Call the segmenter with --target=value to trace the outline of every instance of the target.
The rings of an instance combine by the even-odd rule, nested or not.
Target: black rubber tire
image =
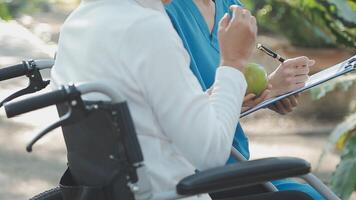
[[[58,187],[51,189],[35,196],[30,199],[31,200],[62,200],[61,192],[59,187]]]

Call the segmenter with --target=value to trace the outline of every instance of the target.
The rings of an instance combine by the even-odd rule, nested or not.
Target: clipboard
[[[354,56],[340,63],[328,68],[321,71],[311,76],[310,77],[308,81],[306,82],[305,86],[301,88],[287,93],[264,101],[254,107],[247,110],[245,112],[241,113],[240,118],[244,117],[262,108],[265,108],[270,105],[287,97],[300,93],[330,80],[346,74],[356,70],[356,55],[354,55]]]

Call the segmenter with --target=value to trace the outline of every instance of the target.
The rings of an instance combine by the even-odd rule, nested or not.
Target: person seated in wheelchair
[[[164,10],[163,3],[168,3],[168,0],[83,0],[80,6],[71,14],[62,27],[56,60],[52,72],[52,78],[55,85],[83,82],[100,82],[110,86],[116,90],[118,95],[125,98],[129,106],[144,156],[150,182],[154,192],[167,191],[174,189],[176,185],[182,178],[195,173],[195,170],[203,170],[225,165],[229,157],[236,127],[238,123],[247,86],[243,73],[246,64],[255,45],[257,31],[256,20],[249,11],[236,6],[232,6],[232,16],[225,15],[219,23],[220,66],[217,70],[214,83],[209,92],[203,92],[198,81],[190,69],[190,57]],[[96,100],[105,98],[99,95],[92,95],[83,98],[90,100]],[[190,199],[210,199],[209,195],[200,195]]]

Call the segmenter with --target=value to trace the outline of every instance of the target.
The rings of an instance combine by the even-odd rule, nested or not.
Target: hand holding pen
[[[298,89],[304,86],[306,82],[309,78],[309,67],[314,65],[315,61],[310,59],[305,56],[298,57],[286,60],[281,56],[263,45],[259,44],[258,43],[257,48],[273,58],[278,60],[281,64],[276,70],[269,75],[269,82],[273,85],[272,96],[276,96]]]
[[[300,88],[304,86],[306,82],[309,78],[309,67],[314,65],[315,61],[308,58],[304,56],[286,60],[281,56],[263,45],[259,44],[258,43],[257,48],[273,58],[281,62],[281,65],[273,72],[269,76],[269,83],[272,84],[272,88],[271,97],[279,96],[283,94]],[[269,106],[270,109],[281,114],[286,114],[292,111],[294,107],[298,106],[298,95],[294,95],[287,98],[281,100]]]

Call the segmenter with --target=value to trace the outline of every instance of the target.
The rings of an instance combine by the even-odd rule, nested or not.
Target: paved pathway
[[[25,152],[25,147],[27,143],[41,128],[57,119],[55,109],[52,107],[11,119],[6,119],[4,110],[0,108],[0,200],[20,200],[27,199],[33,195],[56,185],[61,174],[66,167],[64,143],[58,130],[50,134],[35,147],[33,153],[29,154]],[[0,67],[20,62],[22,59],[31,58],[49,58],[53,53],[52,48],[48,46],[24,28],[15,22],[5,23],[0,21]],[[0,85],[0,100],[13,92],[26,86],[27,82],[27,78],[18,78],[14,80],[2,82]],[[48,78],[49,71],[42,73]]]

